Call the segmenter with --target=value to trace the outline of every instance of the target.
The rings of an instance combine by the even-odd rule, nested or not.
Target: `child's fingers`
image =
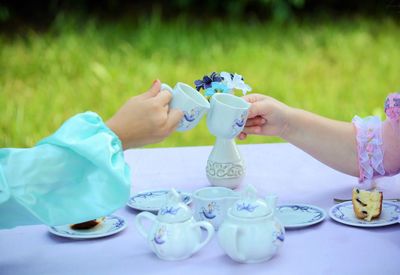
[[[181,120],[183,116],[183,112],[181,110],[177,109],[170,109],[169,113],[168,114],[167,124],[167,128],[171,130],[171,131],[175,129],[178,125],[179,121]]]
[[[251,118],[246,121],[246,125],[247,127],[254,126],[261,126],[265,124],[266,120],[263,118],[258,116],[258,117]]]
[[[247,134],[243,132],[241,132],[238,136],[237,138],[240,140],[245,140],[247,136]]]
[[[261,134],[261,130],[263,129],[259,126],[251,126],[249,127],[244,127],[244,128],[242,132],[243,132],[247,135],[249,134],[253,134],[257,135]]]

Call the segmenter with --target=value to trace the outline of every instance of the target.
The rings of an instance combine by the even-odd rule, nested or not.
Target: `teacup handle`
[[[161,86],[160,90],[165,90],[171,93],[172,94],[173,94],[173,90],[168,84],[162,83]]]
[[[142,212],[137,215],[135,220],[135,224],[140,234],[147,240],[148,238],[148,230],[146,230],[143,224],[143,219],[148,219],[155,223],[156,219],[156,216],[153,214],[149,212]]]
[[[207,233],[207,237],[200,243],[195,247],[192,253],[196,253],[198,251],[203,247],[210,241],[213,236],[215,231],[214,228],[211,223],[210,223],[206,221],[199,221],[201,222],[197,222],[191,225],[192,228],[198,227],[206,229]]]

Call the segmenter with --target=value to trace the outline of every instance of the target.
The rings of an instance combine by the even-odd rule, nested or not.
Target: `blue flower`
[[[204,94],[206,97],[210,97],[215,94],[215,90],[213,88],[209,88],[205,90],[205,94]]]
[[[209,88],[211,88],[213,82],[221,82],[222,80],[221,76],[217,73],[216,72],[212,72],[210,76],[206,75],[202,78],[204,79],[197,80],[194,82],[197,91],[200,91],[200,89],[204,89],[205,90]]]
[[[205,95],[206,97],[210,97],[216,93],[230,93],[231,91],[226,85],[221,82],[212,82],[210,87],[206,89],[205,90]]]

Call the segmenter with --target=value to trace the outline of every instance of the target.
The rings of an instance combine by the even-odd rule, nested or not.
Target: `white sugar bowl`
[[[187,205],[181,201],[180,196],[174,188],[169,193],[166,202],[159,211],[157,216],[149,212],[143,212],[137,215],[135,222],[140,234],[144,236],[152,251],[160,258],[164,260],[182,260],[188,258],[199,250],[210,241],[214,234],[214,227],[207,221],[196,222],[193,217],[191,209]],[[146,229],[143,223],[144,219],[149,219],[152,223],[150,228]],[[207,231],[207,236],[202,240],[201,227]]]
[[[264,200],[257,198],[255,187],[248,186],[241,199],[236,202],[228,211],[227,215],[218,232],[218,242],[227,255],[237,262],[246,263],[257,263],[269,260],[275,255],[282,244],[284,240],[285,231],[283,226],[273,213],[276,206],[276,196],[269,196]]]

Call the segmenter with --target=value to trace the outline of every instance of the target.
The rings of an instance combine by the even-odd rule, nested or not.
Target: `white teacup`
[[[250,108],[250,104],[243,99],[234,95],[226,93],[216,93],[211,98],[211,107],[210,111],[207,116],[207,125],[209,130],[213,135],[218,137],[227,139],[231,139],[238,135],[243,129],[247,119],[248,113],[248,109]]]
[[[161,84],[161,90],[167,90],[172,93],[173,97],[170,103],[170,108],[180,109],[184,114],[176,130],[179,131],[184,131],[189,130],[193,128],[198,124],[202,117],[210,108],[210,103],[206,100],[204,96],[190,86],[184,83],[178,82],[173,89],[169,85],[165,84]]]
[[[207,187],[197,190],[193,193],[194,217],[197,221],[209,221],[214,227],[216,231],[222,223],[226,215],[227,211],[240,197],[240,195],[232,190],[224,187]]]

